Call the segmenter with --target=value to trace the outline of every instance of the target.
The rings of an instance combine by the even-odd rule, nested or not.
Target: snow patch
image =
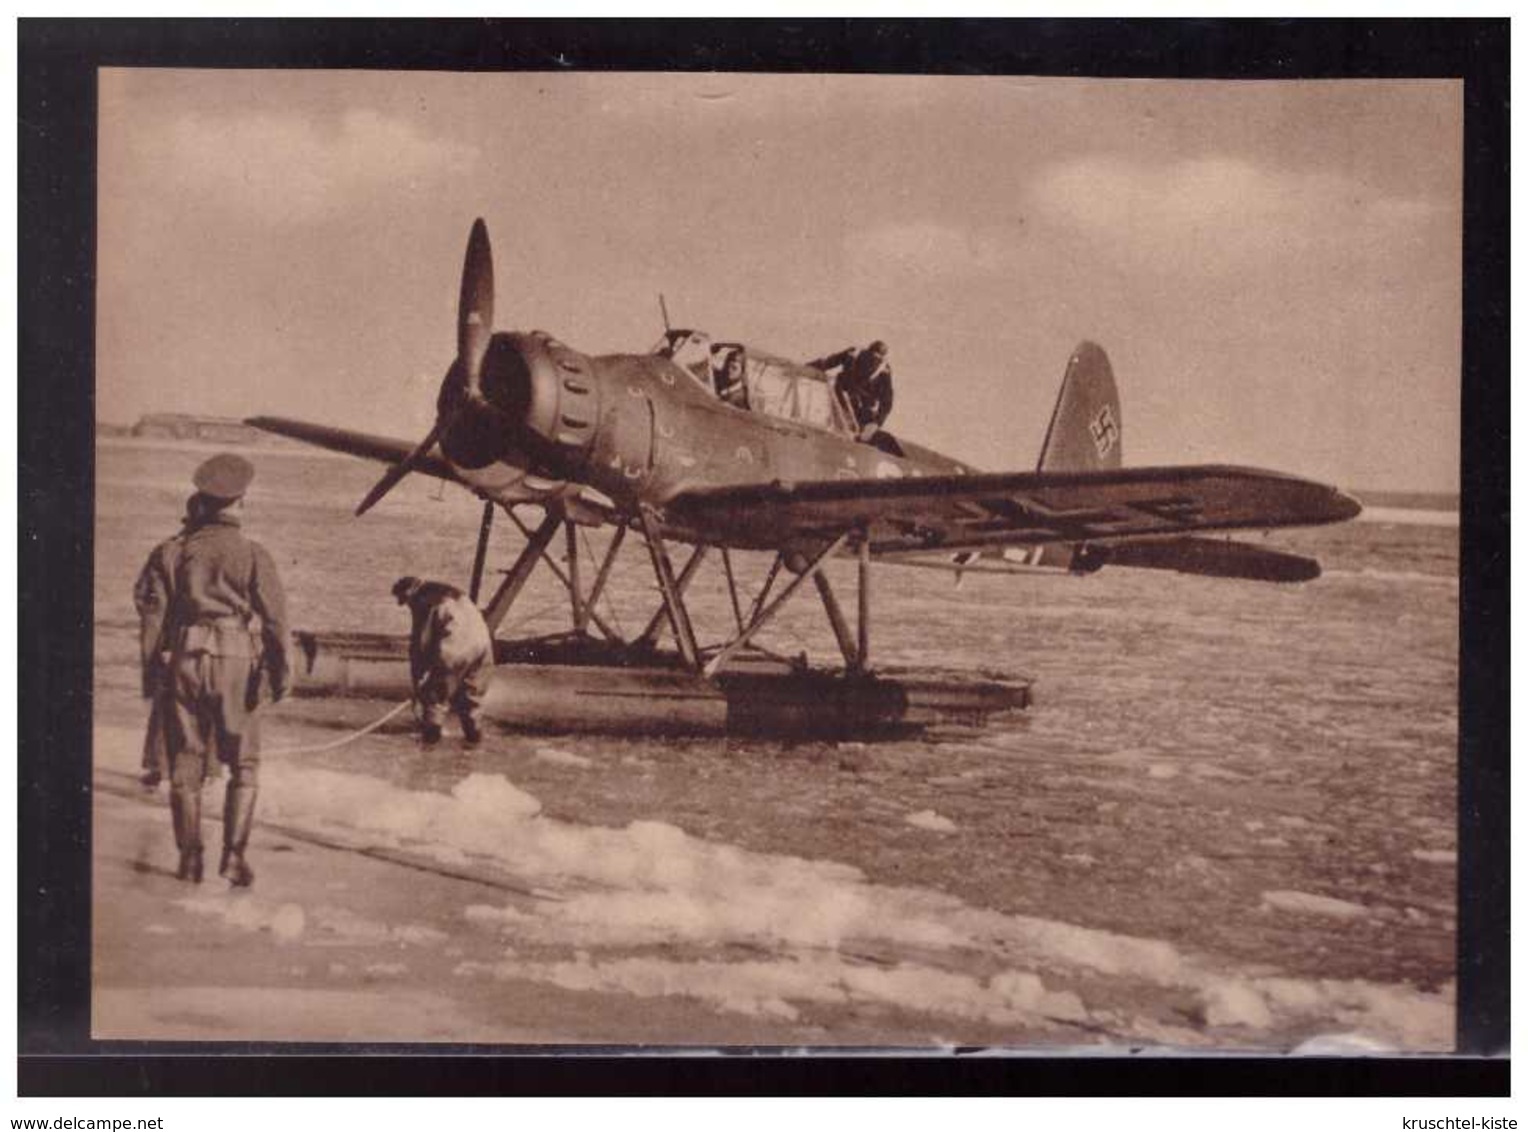
[[[1394,1047],[1362,1034],[1331,1034],[1315,1036],[1302,1042],[1289,1052],[1295,1055],[1322,1056],[1348,1056],[1370,1054],[1391,1054],[1397,1051]]]
[[[466,907],[463,913],[466,920],[471,923],[493,926],[508,926],[530,922],[534,919],[512,906],[498,907],[475,904]]]
[[[1330,897],[1294,891],[1276,890],[1262,893],[1262,901],[1265,906],[1280,910],[1350,919],[1364,917],[1369,911],[1362,905]]]
[[[798,1003],[831,1007],[889,1007],[972,1020],[1028,1025],[1087,1020],[1087,1011],[1074,993],[1048,991],[1040,978],[1028,972],[1004,972],[985,980],[907,963],[888,969],[846,963],[842,958],[790,957],[771,961],[682,963],[645,957],[593,963],[585,954],[571,962],[541,963],[504,962],[492,968],[496,978],[544,981],[568,990],[624,993],[640,997],[679,996],[701,1000],[730,1013],[795,1021],[799,1017]]]
[[[932,810],[924,810],[907,815],[904,820],[908,825],[936,832],[954,832],[957,828],[956,823]]]
[[[249,932],[268,931],[281,943],[291,943],[302,940],[310,946],[342,944],[363,946],[395,944],[433,944],[447,940],[446,934],[434,928],[417,924],[388,925],[363,918],[344,908],[323,906],[306,908],[294,903],[273,904],[248,893],[234,899],[199,896],[176,900],[176,906],[194,914],[219,918],[232,927]]]
[[[1439,993],[1426,993],[1404,985],[1383,985],[1361,980],[1298,980],[1286,978],[1256,979],[1256,984],[1275,1008],[1297,1015],[1316,1015],[1331,1020],[1370,1041],[1386,1043],[1413,1051],[1441,1051],[1453,1048],[1455,1003],[1453,984],[1446,985]]]
[[[1176,777],[1179,773],[1179,768],[1173,764],[1163,763],[1154,763],[1149,765],[1147,772],[1149,777],[1153,779],[1170,779]]]
[[[1432,850],[1421,849],[1412,851],[1411,856],[1416,859],[1424,862],[1451,865],[1456,865],[1458,860],[1456,851],[1448,850]]]
[[[559,765],[586,768],[594,765],[594,761],[587,757],[553,747],[538,747],[534,753],[536,760]]]
[[[448,794],[408,791],[378,779],[295,766],[271,768],[269,817],[370,845],[395,846],[438,859],[468,856],[478,868],[500,868],[523,888],[559,893],[559,900],[463,906],[465,923],[502,931],[510,942],[565,949],[575,957],[562,963],[521,961],[511,951],[490,969],[459,964],[455,973],[541,980],[570,988],[699,998],[722,1010],[784,1019],[804,1005],[872,1005],[968,1019],[1038,1025],[1045,1017],[1113,1025],[1105,1015],[1091,1017],[1080,998],[1050,990],[1045,979],[1103,976],[1128,984],[1104,993],[1138,994],[1142,984],[1185,991],[1200,1003],[1206,1025],[1257,1030],[1360,1033],[1407,1048],[1444,1048],[1452,1035],[1452,1006],[1445,994],[1427,995],[1405,986],[1253,978],[1212,959],[1186,955],[1164,941],[977,908],[933,890],[873,884],[849,864],[762,853],[698,838],[667,822],[638,821],[621,828],[581,826],[541,816],[540,801],[498,775],[473,774]],[[595,961],[591,948],[651,946],[700,948],[743,947],[762,954],[758,962],[686,961],[648,956]],[[1359,905],[1306,893],[1275,891],[1263,894],[1264,909],[1350,918],[1373,913]],[[399,942],[412,938],[405,930],[342,920],[325,909],[308,908],[307,938],[327,933]],[[222,915],[247,915],[257,927],[262,914],[249,901],[212,901]],[[983,956],[985,969],[1005,972],[984,981],[972,975],[965,951]],[[893,966],[865,964],[854,957],[862,953],[889,955]]]
[[[273,916],[270,923],[271,930],[277,939],[283,942],[292,942],[301,937],[305,929],[306,919],[303,909],[298,904],[288,903],[282,905]]]
[[[1248,984],[1229,981],[1219,981],[1212,984],[1205,993],[1205,1016],[1207,1023],[1213,1026],[1243,1026],[1256,1029],[1265,1029],[1273,1023],[1272,1014],[1262,994]]]

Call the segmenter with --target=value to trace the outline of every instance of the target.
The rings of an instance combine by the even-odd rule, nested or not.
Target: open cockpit
[[[858,434],[851,411],[828,373],[734,341],[715,341],[703,331],[676,328],[669,330],[652,352],[671,360],[716,397],[733,406],[787,422],[813,427],[851,438]]]

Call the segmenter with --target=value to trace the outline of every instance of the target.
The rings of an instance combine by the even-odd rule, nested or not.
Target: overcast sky
[[[996,471],[1033,467],[1065,360],[1079,339],[1106,347],[1122,391],[1126,463],[1233,462],[1286,470],[1354,488],[1458,489],[1462,86],[1451,81],[1191,82],[1003,78],[708,75],[469,75],[361,72],[109,70],[101,74],[97,416],[128,423],[147,410],[289,415],[415,439],[431,424],[435,388],[452,357],[459,270],[471,220],[484,216],[494,244],[499,328],[544,329],[585,352],[645,351],[660,337],[659,291],[675,321],[801,358],[885,338],[898,380],[892,429]]]

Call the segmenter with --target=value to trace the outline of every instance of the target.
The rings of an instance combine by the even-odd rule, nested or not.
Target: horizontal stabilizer
[[[1079,556],[1090,570],[1094,564],[1168,570],[1195,575],[1273,582],[1304,582],[1320,577],[1320,562],[1308,557],[1227,539],[1183,537],[1172,539],[1103,545],[1093,544],[1079,549]]]

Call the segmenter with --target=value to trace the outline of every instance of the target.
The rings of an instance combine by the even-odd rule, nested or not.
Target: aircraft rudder
[[[1069,360],[1041,451],[1037,470],[1043,472],[1066,472],[1116,469],[1122,465],[1122,417],[1119,395],[1108,357],[1101,347],[1090,341],[1083,341],[1074,350]]]

